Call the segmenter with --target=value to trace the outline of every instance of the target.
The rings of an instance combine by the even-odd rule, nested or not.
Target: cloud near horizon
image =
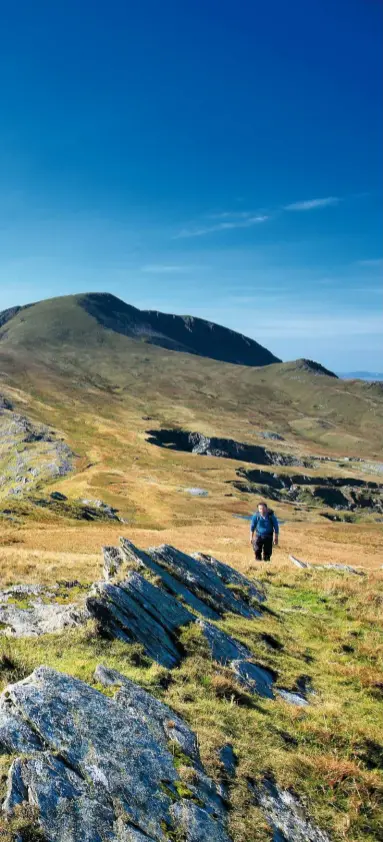
[[[284,206],[284,210],[289,211],[304,211],[331,206],[339,204],[342,200],[338,197],[330,196],[328,197],[315,199],[295,202]]]

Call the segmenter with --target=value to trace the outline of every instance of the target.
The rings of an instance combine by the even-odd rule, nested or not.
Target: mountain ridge
[[[76,295],[59,297],[9,309],[0,313],[0,343],[5,336],[1,329],[6,325],[7,332],[18,317],[18,342],[27,331],[21,328],[25,310],[34,311],[38,308],[42,314],[42,323],[40,329],[40,340],[46,330],[46,323],[50,310],[58,323],[60,320],[60,312],[62,321],[69,320],[68,308],[80,308],[101,327],[119,334],[173,351],[178,351],[234,364],[256,367],[281,362],[279,358],[254,340],[219,324],[192,316],[182,316],[164,313],[154,310],[141,310],[123,301],[110,293],[84,293]],[[80,321],[78,311],[76,320]]]

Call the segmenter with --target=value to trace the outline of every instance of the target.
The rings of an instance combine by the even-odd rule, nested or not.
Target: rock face
[[[155,561],[179,581],[188,586],[194,592],[200,594],[204,600],[218,615],[229,611],[247,617],[256,616],[255,612],[242,600],[237,598],[233,592],[226,585],[217,568],[203,561],[198,557],[189,556],[168,545],[162,545],[159,547],[150,549],[150,553]]]
[[[148,430],[148,442],[160,447],[203,455],[227,458],[263,465],[285,465],[307,467],[312,466],[312,460],[308,458],[304,459],[291,454],[268,450],[262,446],[246,444],[230,439],[211,437],[207,437],[198,432],[190,432],[177,429]]]
[[[231,669],[234,677],[248,692],[273,700],[278,694],[291,704],[300,705],[308,704],[304,694],[274,687],[276,675],[260,664],[256,663],[250,649],[207,620],[218,619],[228,611],[249,618],[260,618],[259,605],[265,598],[262,587],[211,556],[198,553],[190,556],[168,545],[163,545],[145,552],[137,548],[125,537],[121,542],[121,548],[104,547],[104,568],[107,581],[95,584],[87,601],[87,609],[98,622],[101,633],[127,642],[136,641],[141,643],[147,655],[169,669],[178,665],[184,654],[179,641],[179,629],[191,623],[197,623],[204,637],[213,660]],[[149,574],[156,574],[156,586],[144,577]],[[258,604],[258,610],[252,606]]]
[[[7,796],[2,809],[11,815],[18,805],[28,803],[37,807],[39,824],[48,842],[160,842],[167,842],[171,838],[184,838],[190,842],[230,842],[226,827],[226,808],[213,782],[205,773],[200,760],[195,736],[185,723],[166,706],[114,671],[98,668],[96,678],[103,684],[120,688],[115,698],[109,698],[87,684],[45,667],[40,667],[28,678],[7,688],[0,700],[0,748],[22,754],[14,760],[9,775]],[[184,785],[179,777],[171,748],[172,743],[178,743],[193,769],[193,784]]]
[[[329,837],[310,822],[306,818],[304,809],[299,801],[290,792],[282,790],[269,780],[264,780],[260,786],[251,786],[257,802],[272,825],[276,842],[330,842]]]
[[[193,615],[170,595],[156,587],[135,572],[130,572],[125,580],[118,585],[107,583],[97,583],[93,588],[91,596],[87,600],[87,608],[99,622],[103,632],[127,642],[134,640],[142,644],[147,654],[163,666],[171,668],[179,663],[181,656],[175,637],[176,630],[194,620]]]
[[[17,585],[0,591],[0,623],[2,627],[1,633],[10,637],[36,637],[43,634],[55,632],[81,625],[89,619],[90,615],[83,605],[77,604],[62,605],[54,601],[57,587],[48,589],[38,585]]]
[[[272,499],[291,503],[295,501],[313,504],[317,501],[322,505],[339,510],[357,511],[361,509],[369,508],[375,511],[383,511],[383,486],[375,482],[352,477],[313,476],[302,474],[275,473],[266,470],[241,468],[236,472],[239,479],[232,483],[238,490],[248,493],[263,494]]]
[[[39,482],[50,480],[64,476],[73,469],[74,457],[66,443],[60,439],[57,433],[51,429],[15,412],[10,402],[2,397],[0,401],[0,497],[19,496],[25,492],[33,490]]]

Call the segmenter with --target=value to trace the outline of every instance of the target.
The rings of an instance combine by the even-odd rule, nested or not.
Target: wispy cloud
[[[239,219],[233,219],[213,225],[187,229],[188,228],[183,229],[174,236],[174,239],[195,237],[204,236],[213,233],[220,232],[240,228],[248,228],[268,220],[270,218],[266,215],[257,215]]]
[[[290,211],[307,211],[319,208],[322,208],[339,204],[341,200],[339,197],[330,196],[328,197],[315,199],[296,202],[285,206],[283,210]]]
[[[376,259],[370,259],[358,260],[357,263],[358,265],[366,267],[377,268],[383,267],[383,258],[378,258]]]
[[[254,211],[243,211],[239,212],[235,211],[234,212],[228,211],[216,213],[211,213],[207,215],[207,218],[212,219],[222,219],[239,220],[257,216]]]
[[[184,273],[190,271],[191,267],[184,265],[157,264],[148,264],[141,267],[141,271],[145,273],[159,274]]]

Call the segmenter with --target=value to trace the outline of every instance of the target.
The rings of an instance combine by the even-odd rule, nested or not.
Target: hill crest
[[[71,331],[78,330],[81,336],[81,310],[97,322],[99,326],[119,334],[170,350],[192,354],[234,364],[258,367],[280,362],[280,359],[254,340],[224,326],[192,316],[183,316],[168,314],[153,310],[141,310],[123,301],[110,293],[87,293],[50,299],[21,307],[11,308],[0,314],[0,342],[11,331],[15,319],[21,316],[25,324],[17,324],[18,342],[23,342],[23,335],[28,336],[28,344],[33,340],[33,323],[35,323],[39,342],[43,340],[51,313],[59,334],[65,333],[66,323]],[[74,308],[77,312],[75,321],[71,317]],[[27,307],[29,312],[25,319],[23,314]],[[41,331],[40,328],[39,311],[41,311]]]

